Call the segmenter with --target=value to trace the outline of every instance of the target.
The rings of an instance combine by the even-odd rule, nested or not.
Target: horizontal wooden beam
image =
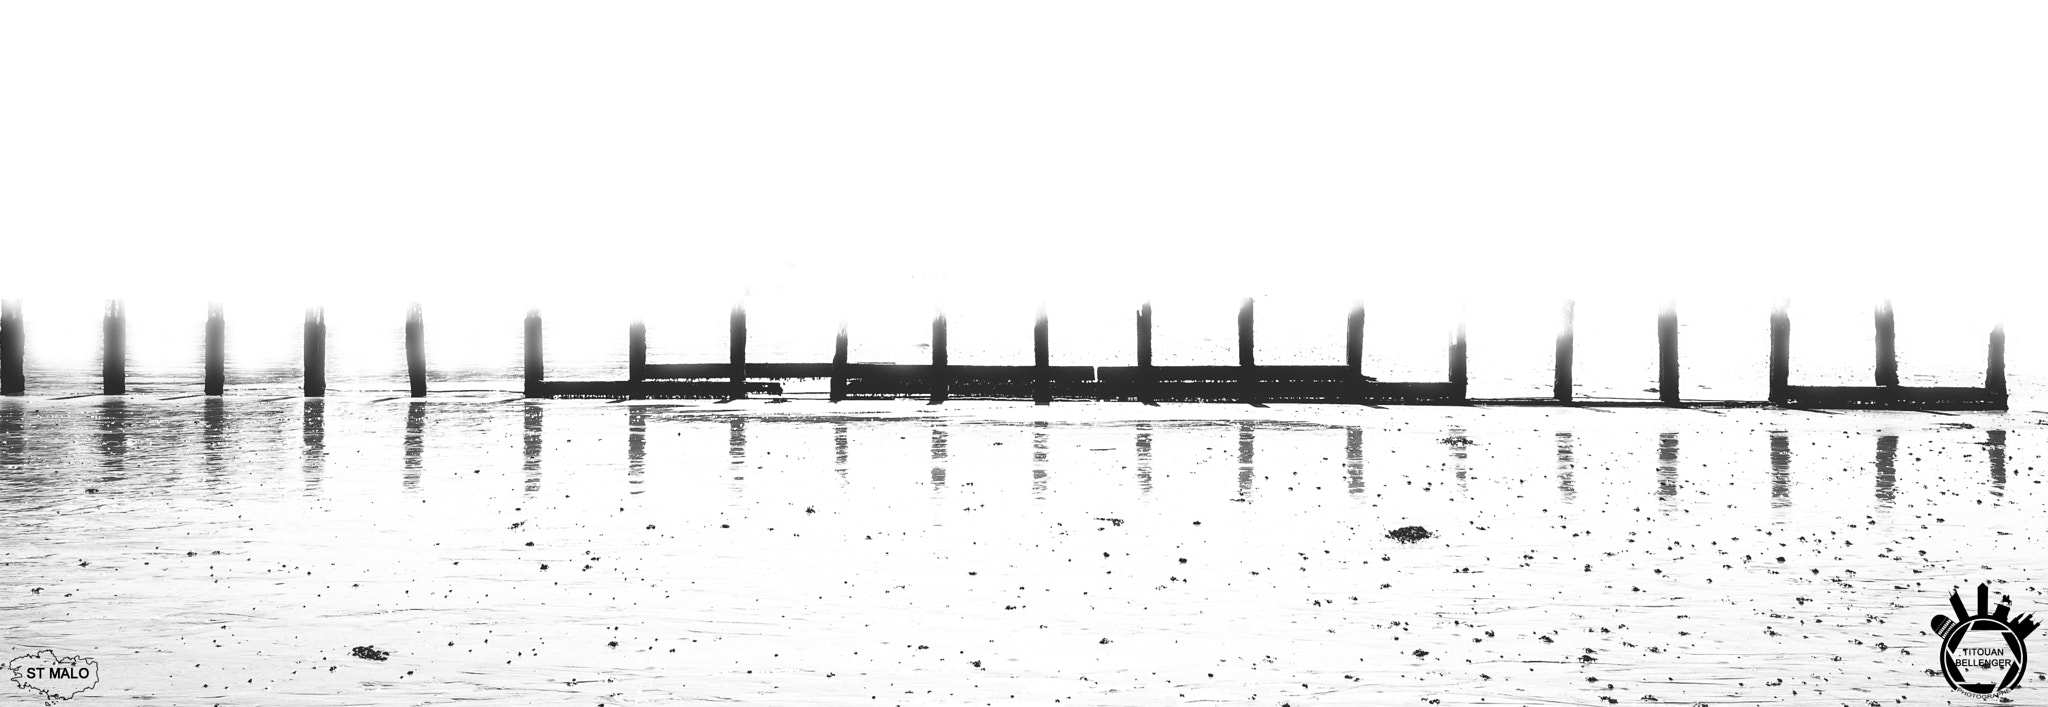
[[[2008,401],[2005,393],[1981,387],[1906,387],[1884,386],[1804,386],[1792,385],[1786,387],[1786,399],[1778,404],[1787,407],[1842,409],[1901,409],[1980,410],[2006,409]]]
[[[1099,379],[1108,382],[1139,381],[1141,371],[1149,371],[1150,379],[1161,382],[1184,381],[1340,381],[1372,380],[1345,366],[1339,365],[1256,365],[1252,366],[1117,366],[1097,367]]]

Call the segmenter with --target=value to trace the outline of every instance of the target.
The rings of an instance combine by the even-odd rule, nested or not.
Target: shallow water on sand
[[[0,650],[91,656],[103,667],[95,694],[190,704],[403,704],[447,700],[526,704],[663,704],[702,698],[779,704],[1246,703],[1780,702],[1826,704],[1950,700],[1927,628],[1952,589],[1987,581],[2025,613],[2044,606],[2039,414],[1830,414],[1766,411],[1180,406],[764,402],[611,404],[591,401],[146,398],[0,401],[0,597],[13,626]],[[1386,533],[1414,524],[1433,537],[1404,545]],[[357,645],[391,652],[381,663],[350,656]]]

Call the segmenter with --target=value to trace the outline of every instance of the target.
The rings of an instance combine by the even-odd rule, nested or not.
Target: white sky
[[[1079,2],[985,3],[68,2],[0,4],[0,297],[257,298],[280,305],[462,297],[516,308],[570,300],[601,307],[640,296],[725,302],[746,286],[857,308],[861,297],[1032,302],[1047,294],[1126,305],[1148,295],[1290,293],[1343,303],[1360,296],[1552,301],[1567,295],[1929,297],[2039,310],[2028,288],[2048,190],[2048,7],[2037,3],[1349,3]]]

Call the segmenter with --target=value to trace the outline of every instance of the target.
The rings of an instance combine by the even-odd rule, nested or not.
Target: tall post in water
[[[307,310],[303,327],[303,386],[304,396],[310,398],[324,398],[326,379],[325,373],[326,325],[324,319],[324,308],[312,307]]]
[[[746,377],[747,317],[745,303],[743,299],[732,307],[730,318],[729,333],[730,392],[729,397],[735,399],[746,398]]]
[[[102,374],[104,395],[122,395],[126,393],[125,372],[125,309],[122,301],[117,299],[106,302],[103,326],[103,349]]]
[[[2005,370],[2005,333],[2001,322],[1991,329],[1987,350],[1987,369],[1985,387],[1988,392],[2001,396],[2007,393]]]
[[[947,322],[945,313],[941,310],[935,313],[931,329],[930,404],[942,403],[947,399],[950,373],[947,355]]]
[[[638,382],[646,379],[646,328],[643,321],[636,320],[629,325],[628,360],[628,377],[630,381]]]
[[[832,403],[845,399],[846,375],[849,348],[848,335],[848,326],[846,320],[841,320],[836,334],[832,364],[829,396]]]
[[[1045,303],[1041,301],[1034,325],[1034,365],[1036,372],[1034,391],[1034,404],[1039,405],[1048,405],[1052,402],[1049,355],[1049,320]]]
[[[1661,401],[1669,406],[1680,403],[1679,386],[1678,325],[1675,301],[1667,300],[1658,318],[1657,332],[1659,353],[1659,392]]]
[[[1149,403],[1153,402],[1152,392],[1154,376],[1153,366],[1152,331],[1153,311],[1150,301],[1142,303],[1136,314],[1136,349],[1138,372],[1138,396],[1141,402]]]
[[[524,322],[524,396],[530,398],[543,397],[544,368],[543,359],[542,319],[537,309],[532,309],[526,316]]]
[[[1554,374],[1553,397],[1559,402],[1570,403],[1573,399],[1573,373],[1575,346],[1575,301],[1567,299],[1563,304],[1560,329],[1557,336],[1554,358]]]
[[[1354,300],[1347,317],[1346,340],[1346,366],[1349,373],[1355,375],[1362,375],[1364,325],[1364,300]]]
[[[409,307],[404,331],[410,392],[410,396],[416,398],[425,398],[427,393],[427,380],[423,323],[423,312],[421,306],[416,302]]]
[[[225,326],[222,306],[217,302],[209,305],[208,319],[205,326],[204,393],[209,396],[223,395],[225,386],[224,353]]]
[[[1453,333],[1452,340],[1448,348],[1449,381],[1454,387],[1457,398],[1461,400],[1467,398],[1468,380],[1467,366],[1469,353],[1467,340],[1465,307],[1461,304]]]
[[[1781,405],[1789,403],[1789,357],[1790,337],[1789,300],[1780,299],[1775,303],[1770,320],[1770,337],[1768,397],[1771,403]]]
[[[18,396],[25,394],[25,378],[24,363],[25,333],[23,329],[22,307],[20,299],[0,301],[0,395]]]
[[[1874,313],[1875,335],[1875,376],[1877,386],[1900,386],[1897,369],[1898,364],[1895,347],[1895,318],[1891,302],[1888,298],[1879,304]]]

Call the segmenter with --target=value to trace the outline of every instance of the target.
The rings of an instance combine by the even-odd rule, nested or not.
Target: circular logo
[[[1940,658],[1943,674],[1950,686],[1968,694],[1988,696],[2000,694],[2016,686],[2024,674],[2026,652],[2024,644],[2014,629],[2002,620],[1986,617],[1976,617],[1955,625],[1944,639]]]

